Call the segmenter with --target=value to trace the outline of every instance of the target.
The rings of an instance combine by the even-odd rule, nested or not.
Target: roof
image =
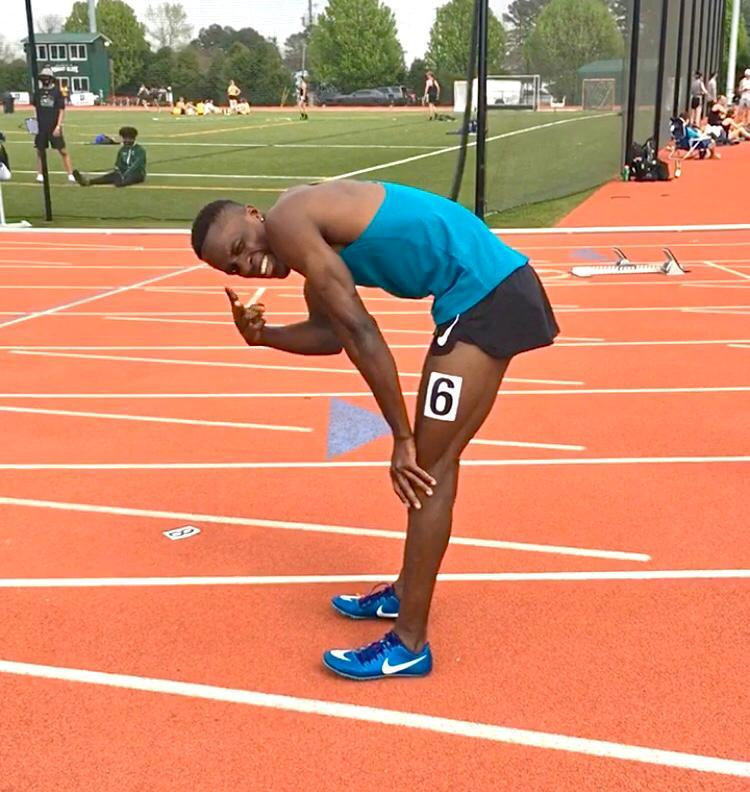
[[[107,37],[100,33],[82,32],[64,32],[55,34],[35,34],[35,40],[36,44],[80,44],[91,43],[100,38],[105,40],[105,42],[110,41]],[[28,37],[22,40],[23,45],[28,43]]]

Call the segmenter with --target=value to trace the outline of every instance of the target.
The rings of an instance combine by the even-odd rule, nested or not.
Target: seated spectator
[[[237,114],[242,115],[249,115],[251,111],[249,103],[246,99],[241,99],[236,106],[236,110]]]
[[[716,149],[716,141],[709,135],[704,133],[689,122],[690,116],[686,111],[678,116],[677,122],[673,126],[673,135],[677,149],[688,150],[688,157],[691,152],[696,152],[701,159],[706,157],[721,158]]]
[[[190,116],[196,116],[197,112],[196,106],[191,102],[187,102],[185,106],[184,114]]]
[[[727,108],[717,100],[709,108],[704,131],[712,137],[716,141],[718,145],[727,145],[731,142],[740,142],[738,141],[730,141],[728,130],[725,127],[725,121],[727,117]]]
[[[187,107],[184,97],[180,97],[177,102],[174,106],[172,110],[172,114],[176,116],[184,115]]]
[[[204,111],[206,115],[213,114],[217,114],[221,111],[216,107],[211,99],[206,99],[204,103]]]
[[[205,115],[205,105],[202,100],[198,100],[195,105],[196,115],[201,116]]]
[[[138,133],[134,127],[123,127],[118,131],[122,141],[122,146],[118,152],[114,170],[97,177],[90,178],[82,174],[77,170],[73,170],[73,175],[77,183],[82,186],[89,186],[107,184],[112,184],[117,187],[123,187],[144,182],[146,175],[146,151],[140,144],[135,143]]]

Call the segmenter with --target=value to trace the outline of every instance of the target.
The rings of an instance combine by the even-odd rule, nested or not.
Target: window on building
[[[49,44],[49,59],[53,61],[62,61],[67,59],[67,45],[55,44]]]
[[[37,60],[44,61],[48,60],[48,52],[47,45],[37,45]]]
[[[85,76],[81,77],[72,77],[72,88],[74,92],[89,92],[89,78]]]
[[[85,44],[70,44],[69,47],[69,59],[72,61],[81,61],[87,59],[86,46]]]

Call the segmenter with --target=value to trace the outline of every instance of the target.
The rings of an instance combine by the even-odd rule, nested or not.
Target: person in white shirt
[[[738,87],[739,101],[736,122],[743,125],[750,121],[750,69],[745,69],[743,78],[740,81]]]

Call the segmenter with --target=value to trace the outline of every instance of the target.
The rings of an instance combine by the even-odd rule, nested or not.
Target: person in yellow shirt
[[[230,80],[227,90],[227,94],[230,112],[235,112],[238,104],[238,100],[241,94],[241,89],[235,84],[234,80]]]
[[[205,115],[205,106],[202,100],[198,100],[198,101],[195,105],[196,115],[201,116]]]
[[[172,115],[179,116],[185,114],[187,105],[186,104],[184,97],[180,97],[172,110]]]

